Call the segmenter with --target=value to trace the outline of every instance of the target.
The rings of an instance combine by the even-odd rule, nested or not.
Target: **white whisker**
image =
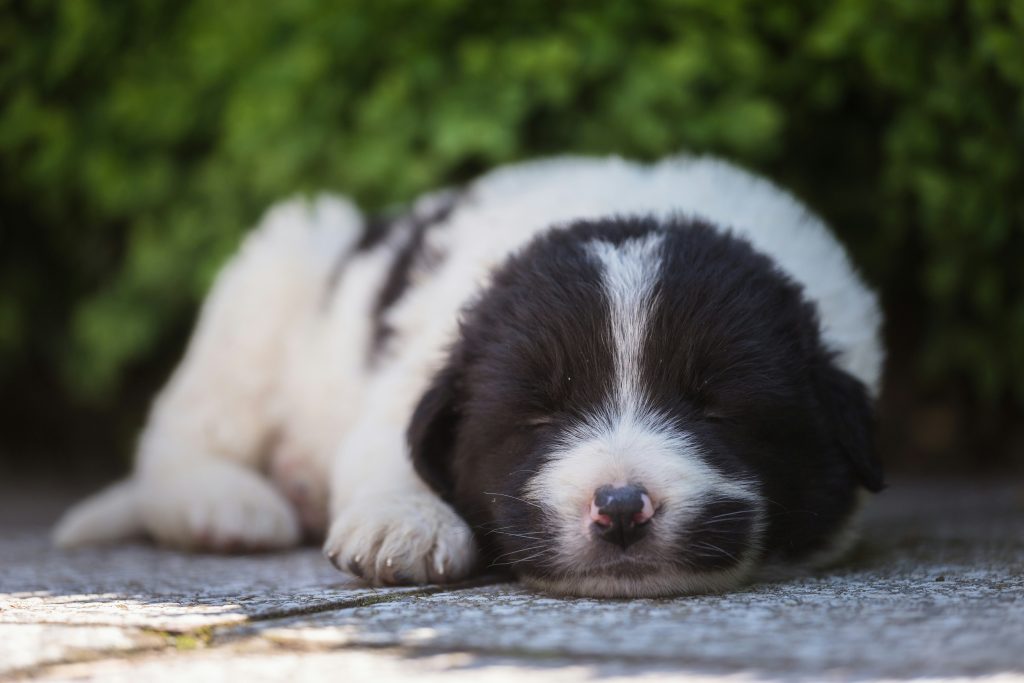
[[[483,492],[484,495],[488,495],[499,496],[509,498],[537,508],[544,510],[541,506],[526,500],[522,498],[507,494],[500,493],[494,492]]]

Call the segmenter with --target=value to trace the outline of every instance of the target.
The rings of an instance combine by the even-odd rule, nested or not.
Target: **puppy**
[[[530,584],[558,594],[623,597],[668,595],[733,588],[767,566],[831,562],[851,543],[861,493],[881,490],[882,472],[872,446],[873,407],[883,361],[878,303],[821,221],[779,188],[723,162],[680,156],[647,166],[616,159],[561,158],[500,168],[462,189],[419,199],[407,214],[367,224],[348,200],[330,197],[273,208],[218,276],[181,365],[152,406],[131,477],[72,509],[54,531],[57,544],[71,546],[143,534],[174,547],[221,550],[275,549],[295,545],[304,534],[326,536],[324,552],[336,566],[373,584],[450,582],[478,568],[505,567]]]

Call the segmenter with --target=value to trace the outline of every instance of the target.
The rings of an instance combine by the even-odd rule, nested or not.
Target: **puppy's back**
[[[766,180],[723,161],[706,157],[675,156],[650,166],[613,158],[562,157],[518,164],[497,169],[474,182],[444,224],[427,236],[426,246],[450,259],[437,272],[425,274],[422,287],[394,318],[399,329],[405,316],[411,329],[422,328],[425,322],[415,313],[434,309],[453,292],[465,292],[468,298],[485,279],[488,272],[512,252],[546,229],[583,219],[598,219],[613,216],[696,217],[746,239],[760,252],[772,258],[779,268],[802,286],[808,298],[817,305],[823,340],[836,355],[839,366],[863,382],[873,395],[877,395],[884,354],[880,339],[881,314],[876,296],[859,277],[841,245],[817,216],[786,192]]]

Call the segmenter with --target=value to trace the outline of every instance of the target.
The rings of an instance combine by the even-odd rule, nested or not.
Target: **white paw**
[[[445,583],[462,579],[471,571],[476,559],[476,547],[469,526],[446,504],[429,492],[412,491],[408,492],[364,496],[347,507],[332,523],[323,552],[335,566],[374,585]]]
[[[256,472],[228,461],[205,459],[194,461],[187,468],[182,461],[172,472],[162,472],[160,476],[146,476],[140,484],[140,506],[147,531],[160,543],[187,549],[232,552],[279,549],[297,544],[300,538],[300,526],[295,513],[284,497]]]

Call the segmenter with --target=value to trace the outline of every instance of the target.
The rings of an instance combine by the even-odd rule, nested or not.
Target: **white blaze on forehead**
[[[649,234],[617,245],[601,240],[595,240],[587,245],[588,252],[597,259],[602,268],[602,284],[608,302],[611,339],[614,357],[616,378],[615,394],[608,408],[614,417],[624,419],[641,415],[644,411],[645,400],[643,391],[641,358],[651,310],[655,303],[655,287],[660,271],[663,234]]]

